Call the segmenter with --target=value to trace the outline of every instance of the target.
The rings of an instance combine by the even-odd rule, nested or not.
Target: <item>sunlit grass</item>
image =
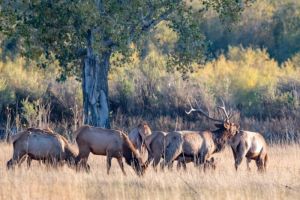
[[[6,162],[11,156],[12,145],[1,144],[0,161],[1,164],[0,169],[0,198],[3,199],[297,199],[300,194],[300,147],[297,145],[270,147],[268,171],[264,174],[260,174],[256,172],[255,163],[251,164],[252,169],[251,173],[247,171],[245,161],[238,172],[234,171],[232,154],[227,148],[225,152],[216,155],[218,164],[216,171],[204,173],[195,168],[193,164],[189,164],[187,172],[175,170],[155,173],[152,168],[149,168],[144,177],[138,178],[130,167],[126,165],[127,176],[123,176],[116,161],[113,161],[111,173],[108,177],[106,173],[106,166],[105,157],[97,156],[91,156],[89,160],[91,167],[91,172],[88,174],[82,172],[78,173],[66,166],[61,169],[49,169],[34,162],[32,168],[28,169],[25,164],[20,168],[16,168],[15,171],[7,171],[5,166]]]

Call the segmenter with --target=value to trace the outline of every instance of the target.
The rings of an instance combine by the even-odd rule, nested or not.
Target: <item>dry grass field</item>
[[[246,164],[244,160],[238,173],[234,170],[232,155],[228,147],[224,152],[216,155],[218,165],[216,171],[204,173],[193,167],[193,164],[189,164],[187,172],[175,170],[155,173],[150,167],[143,178],[137,177],[129,166],[126,166],[127,176],[123,176],[116,161],[113,161],[112,166],[111,175],[106,175],[105,157],[95,156],[91,156],[89,162],[91,166],[91,173],[77,173],[73,170],[66,167],[57,170],[53,169],[49,169],[34,162],[32,167],[27,169],[25,162],[22,167],[17,168],[13,171],[6,171],[6,162],[11,157],[12,151],[12,145],[0,144],[0,199],[22,199],[26,200],[43,199],[140,199],[251,199],[300,199],[300,145],[295,145],[271,146],[269,152],[269,162],[267,174],[257,174],[254,162],[251,165],[252,171],[248,172],[246,169]]]

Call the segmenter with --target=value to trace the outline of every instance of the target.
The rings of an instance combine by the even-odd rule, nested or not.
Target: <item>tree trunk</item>
[[[88,124],[94,126],[108,128],[110,127],[109,122],[108,92],[108,81],[109,61],[111,54],[111,50],[105,51],[100,55],[96,55],[93,51],[92,44],[92,34],[89,30],[87,37],[87,54],[85,58],[83,63],[82,78],[83,100],[84,118],[84,124]]]

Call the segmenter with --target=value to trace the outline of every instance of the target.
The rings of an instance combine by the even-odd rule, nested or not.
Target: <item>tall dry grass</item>
[[[218,166],[216,171],[204,173],[193,167],[190,163],[187,172],[182,171],[178,172],[175,170],[155,173],[151,167],[143,178],[138,178],[130,167],[126,165],[127,176],[123,176],[116,161],[113,161],[110,176],[106,175],[106,166],[105,157],[97,156],[91,156],[89,160],[91,167],[91,173],[78,173],[66,167],[57,170],[44,167],[35,162],[29,170],[25,164],[14,171],[7,171],[5,165],[7,160],[11,157],[12,151],[12,145],[0,144],[0,199],[113,199],[252,199],[299,199],[300,193],[300,145],[292,145],[274,146],[270,147],[268,171],[264,174],[256,173],[255,164],[251,162],[252,172],[247,172],[245,162],[242,163],[241,169],[237,172],[234,170],[232,155],[228,147],[224,152],[216,155]]]

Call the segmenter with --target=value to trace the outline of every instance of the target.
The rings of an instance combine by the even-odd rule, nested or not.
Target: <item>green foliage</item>
[[[12,90],[10,90],[10,89],[7,85],[6,80],[4,78],[0,77],[0,107],[1,109],[6,105],[15,100],[15,96]]]
[[[29,127],[31,127],[34,120],[35,121],[37,118],[38,114],[38,110],[37,106],[38,102],[34,102],[32,103],[28,101],[28,98],[25,99],[21,101],[22,109],[22,117],[24,117],[27,122],[28,124],[29,122]]]
[[[90,32],[93,37],[92,45],[98,54],[105,52],[119,52],[127,57],[133,51],[129,51],[131,43],[139,44],[139,40],[148,34],[156,25],[162,21],[170,21],[170,27],[177,33],[179,37],[177,46],[171,54],[174,61],[182,66],[190,64],[192,60],[202,60],[203,55],[203,38],[200,33],[199,20],[200,20],[193,10],[188,7],[185,1],[178,0],[150,1],[137,0],[131,1],[120,1],[116,0],[106,1],[98,1],[92,0],[82,1],[78,0],[36,1],[5,1],[1,3],[1,21],[4,28],[0,30],[6,44],[11,38],[15,38],[13,46],[19,49],[21,55],[34,60],[38,60],[41,56],[45,56],[48,61],[58,60],[62,68],[61,73],[61,79],[63,80],[70,75],[79,75],[80,69],[80,62],[86,54],[87,41],[86,38]],[[205,1],[205,7],[215,9],[221,17],[236,20],[236,18],[243,9],[240,2],[232,0],[221,1],[213,0]]]
[[[206,38],[211,41],[211,44],[209,50],[214,56],[218,56],[223,50],[228,50],[228,46],[235,46],[242,45],[245,47],[250,47],[252,46],[262,48],[266,48],[270,56],[281,63],[291,57],[300,50],[300,5],[299,1],[289,0],[281,0],[277,1],[269,0],[259,0],[261,1],[256,1],[242,13],[240,20],[228,31],[227,27],[224,27],[216,14],[212,12],[205,13],[204,20],[202,20],[202,29]]]
[[[281,65],[269,57],[268,53],[264,50],[250,48],[234,47],[230,47],[228,53],[220,56],[216,59],[203,65],[199,66],[197,72],[189,74],[189,80],[182,80],[181,74],[177,72],[167,73],[167,58],[153,47],[148,56],[143,60],[138,60],[122,68],[116,68],[111,73],[110,86],[110,93],[112,97],[112,108],[114,112],[119,109],[128,115],[149,115],[156,116],[165,115],[178,116],[183,115],[187,105],[187,98],[196,98],[199,102],[201,106],[213,112],[220,97],[222,97],[230,107],[239,111],[242,117],[253,117],[259,119],[290,117],[295,117],[299,108],[299,93],[300,83],[297,77],[300,77],[300,68],[294,66],[299,64],[292,61],[288,61]],[[118,77],[122,77],[121,81]]]
[[[44,79],[48,76],[40,72],[44,71],[37,68],[35,63],[28,64],[24,59],[18,59],[14,62],[10,61],[5,63],[0,62],[0,78],[5,84],[5,88],[12,94],[6,97],[13,96],[25,97],[30,95],[34,98],[41,95],[47,89],[47,84],[43,84]],[[29,65],[33,67],[25,67]],[[36,84],[40,82],[40,85]],[[10,101],[6,103],[11,103]],[[14,99],[8,98],[14,100]]]
[[[0,119],[0,125],[6,117],[6,108],[8,107],[13,110],[13,114],[16,118],[18,114],[27,113],[28,117],[24,117],[24,122],[28,123],[27,119],[32,122],[33,105],[36,100],[41,99],[40,101],[47,102],[51,102],[53,105],[53,111],[52,119],[61,120],[63,114],[63,118],[69,118],[72,116],[71,111],[76,105],[82,105],[82,94],[80,86],[81,84],[73,78],[68,79],[65,83],[57,83],[55,79],[59,73],[56,66],[52,65],[45,69],[40,69],[37,63],[32,62],[28,63],[23,59],[17,58],[14,62],[8,61],[6,63],[0,62],[0,108],[1,112]]]
[[[174,128],[175,119],[182,123],[190,122],[197,119],[200,127],[208,127],[204,118],[198,121],[200,116],[187,116],[184,111],[188,108],[187,100],[191,98],[197,99],[200,105],[212,114],[218,114],[214,111],[220,97],[224,98],[228,107],[239,113],[243,123],[253,123],[249,128],[253,131],[253,127],[264,128],[277,134],[279,138],[283,128],[288,128],[283,125],[277,130],[274,126],[277,118],[288,122],[290,118],[292,123],[296,123],[299,118],[300,70],[296,55],[291,59],[280,65],[268,55],[267,51],[253,48],[230,47],[228,53],[221,55],[214,60],[201,65],[193,64],[197,72],[188,74],[189,79],[183,81],[182,74],[176,71],[168,72],[167,56],[154,45],[150,43],[148,55],[143,59],[139,59],[135,52],[130,59],[131,63],[124,64],[123,68],[112,66],[109,78],[110,90],[110,107],[112,111],[111,117],[116,120],[120,116],[126,116],[124,120],[136,120],[142,117],[157,122],[157,128]],[[41,71],[33,64],[29,69],[17,63],[1,65],[1,85],[0,96],[2,105],[7,105],[3,100],[3,91],[12,93],[14,98],[9,100],[7,104],[12,104],[16,101],[20,102],[20,113],[22,124],[34,125],[39,123],[39,109],[35,101],[40,98],[45,102],[51,102],[52,108],[51,114],[53,122],[57,125],[63,123],[74,123],[68,112],[76,107],[81,112],[82,99],[81,84],[72,78],[63,83],[55,83],[55,77],[58,72],[51,67]],[[28,94],[29,98],[19,96],[21,94]],[[294,131],[293,127],[289,127],[288,131]],[[21,80],[15,80],[17,76]],[[31,88],[29,93],[27,86]],[[30,70],[33,66],[35,70]]]
[[[283,80],[294,80],[294,77],[300,76],[300,72],[299,69],[295,68],[293,63],[287,62],[281,66],[269,57],[265,50],[246,49],[234,47],[230,47],[227,55],[225,56],[221,55],[218,59],[206,64],[203,69],[201,69],[192,77],[199,79],[201,85],[204,85],[212,91],[216,97],[223,97],[234,106],[238,108],[243,115],[248,116],[252,116],[260,118],[273,117],[282,117],[284,111],[297,109],[297,104],[296,102],[299,97],[296,95],[299,85],[299,81],[294,82],[295,87],[287,87],[283,88],[282,85],[286,85]]]

